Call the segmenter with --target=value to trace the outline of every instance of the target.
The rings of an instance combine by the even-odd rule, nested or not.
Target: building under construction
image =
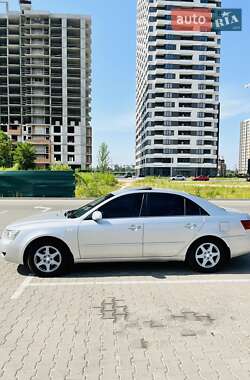
[[[54,14],[47,11],[36,11],[32,9],[31,0],[20,0],[20,12],[9,11],[8,2],[0,1],[6,4],[6,12],[0,15],[0,128],[10,136],[13,142],[21,142],[28,141],[36,147],[36,164],[45,167],[56,162],[70,165],[75,168],[87,169],[91,164],[92,156],[91,109],[91,18],[86,16],[63,14]]]

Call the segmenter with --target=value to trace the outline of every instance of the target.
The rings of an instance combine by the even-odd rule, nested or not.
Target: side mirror
[[[100,211],[96,211],[94,212],[93,212],[92,216],[92,220],[97,222],[101,220],[102,220],[102,213]]]

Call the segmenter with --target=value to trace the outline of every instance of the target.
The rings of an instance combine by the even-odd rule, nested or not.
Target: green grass
[[[172,181],[168,178],[160,177],[145,177],[147,178],[139,179],[131,183],[131,187],[151,186],[157,188],[167,188],[186,192],[207,199],[250,199],[250,182],[233,178],[234,179],[228,179],[222,182],[211,181],[207,182],[195,182],[188,180],[184,182]],[[112,191],[119,189],[121,185],[112,173],[76,173],[76,180],[77,182],[75,194],[77,198],[92,198],[104,195]]]
[[[214,178],[215,179],[221,181],[235,181],[237,182],[246,180],[244,179],[246,178],[234,177],[218,177]],[[213,181],[213,177],[212,179]]]
[[[120,187],[117,180],[113,174],[107,173],[76,173],[76,189],[75,194],[77,198],[89,198],[101,196],[118,189]]]
[[[188,181],[182,182],[172,181],[166,178],[150,177],[146,177],[146,178],[138,180],[132,183],[131,187],[149,186],[157,188],[165,188],[177,190],[186,192],[203,198],[210,199],[250,199],[250,183],[246,182],[241,182],[233,180],[229,180],[225,183],[220,184],[215,182],[196,182]]]

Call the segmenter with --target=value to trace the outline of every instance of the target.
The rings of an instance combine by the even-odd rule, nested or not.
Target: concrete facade
[[[250,158],[250,119],[241,122],[240,131],[240,137],[239,158],[239,173],[242,174],[247,174],[248,172],[248,161]]]
[[[225,159],[222,157],[220,157],[218,161],[218,176],[223,177],[225,177],[227,173],[227,167]]]
[[[90,110],[91,112],[91,18],[85,16],[62,14],[55,14],[45,11],[32,11],[31,2],[22,0],[20,6],[20,12],[13,12],[9,11],[0,15],[0,128],[9,135],[14,142],[28,141],[35,146],[37,155],[36,164],[45,167],[54,163],[68,164],[74,168],[87,169],[92,163],[92,136]]]

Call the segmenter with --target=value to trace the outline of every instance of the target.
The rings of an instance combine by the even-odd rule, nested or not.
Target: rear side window
[[[170,216],[168,217],[175,216],[193,216],[208,215],[207,212],[194,202],[180,195],[174,194],[168,193],[170,194],[158,193],[148,193],[145,199],[143,206],[142,212],[142,216],[149,217],[165,217]]]
[[[184,216],[184,198],[178,195],[173,194],[155,193],[148,193],[143,209],[143,216],[159,217],[168,216]]]
[[[201,215],[206,216],[209,214],[206,211],[194,202],[189,199],[185,198],[185,215],[190,216],[197,216]]]
[[[133,193],[135,194],[130,194],[121,196],[117,198],[111,200],[103,206],[99,208],[99,211],[101,211],[104,219],[123,218],[132,218],[139,217],[141,209],[142,200],[143,194],[141,193]]]

